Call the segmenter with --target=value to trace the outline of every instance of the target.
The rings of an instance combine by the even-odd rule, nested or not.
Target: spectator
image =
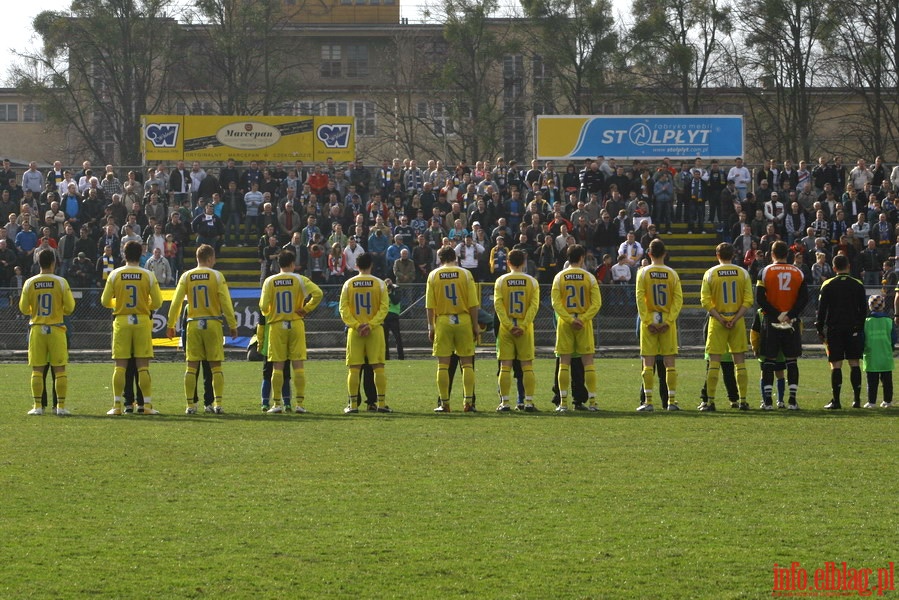
[[[84,252],[79,252],[73,261],[68,274],[68,279],[72,288],[86,288],[93,287],[95,279],[95,274],[94,263],[88,255]]]
[[[157,247],[152,250],[152,254],[145,264],[146,269],[154,273],[161,287],[170,287],[174,282],[173,274],[169,262],[165,257],[162,248]]]
[[[414,283],[416,279],[416,266],[414,262],[410,257],[410,250],[406,247],[402,245],[399,258],[393,262],[393,272],[395,276],[395,281],[399,284],[405,284]]]
[[[334,242],[328,255],[328,262],[327,266],[328,272],[328,284],[341,284],[346,280],[347,262],[344,254],[343,249],[339,243]]]

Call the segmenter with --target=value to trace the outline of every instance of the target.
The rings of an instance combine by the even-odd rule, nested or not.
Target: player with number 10
[[[268,343],[268,358],[273,364],[271,379],[271,388],[274,392],[274,405],[267,412],[280,413],[286,410],[277,396],[277,391],[282,389],[285,362],[290,359],[292,368],[295,398],[294,410],[299,413],[306,413],[304,405],[306,381],[304,362],[307,356],[304,318],[318,306],[324,296],[322,290],[308,278],[295,272],[296,255],[288,250],[282,250],[278,255],[279,273],[268,277],[263,284],[259,305],[262,314],[265,318]]]

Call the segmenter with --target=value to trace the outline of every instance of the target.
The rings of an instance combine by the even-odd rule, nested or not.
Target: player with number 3
[[[153,407],[149,362],[153,357],[152,332],[153,328],[152,313],[162,305],[162,299],[158,281],[152,272],[140,267],[141,244],[135,240],[125,243],[124,254],[126,265],[113,270],[107,278],[101,298],[102,305],[113,310],[112,357],[115,363],[112,385],[114,397],[114,405],[106,415],[117,416],[122,414],[123,395],[128,361],[132,358],[136,359],[139,385],[144,397],[143,414],[160,414]]]

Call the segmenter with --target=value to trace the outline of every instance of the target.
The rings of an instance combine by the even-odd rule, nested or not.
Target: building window
[[[375,102],[354,102],[353,111],[356,122],[356,131],[358,136],[374,136],[376,132],[375,107]]]
[[[320,113],[320,106],[316,103],[312,101],[297,101],[294,105],[295,110],[294,114],[298,116],[318,116]]]
[[[535,102],[533,106],[533,112],[534,116],[543,115],[551,115],[556,114],[554,107],[551,102]]]
[[[271,113],[274,116],[294,116],[294,106],[288,103],[280,105],[273,109]]]
[[[13,122],[18,121],[18,104],[0,104],[0,122]]]
[[[181,101],[175,102],[174,114],[179,115],[188,115],[188,108],[186,103]]]
[[[348,102],[336,101],[330,101],[325,103],[325,116],[349,116],[348,109]]]
[[[323,44],[321,47],[321,63],[320,72],[322,77],[341,77],[341,46],[336,44]]]
[[[452,121],[448,113],[446,105],[442,103],[433,103],[419,102],[417,106],[418,117],[428,123],[432,128],[435,135],[439,136],[450,135],[454,133]]]
[[[542,56],[536,54],[532,59],[532,67],[533,85],[535,89],[540,89],[546,87],[552,82],[545,62]]]
[[[521,160],[525,157],[525,119],[518,117],[514,117],[505,119],[504,128],[504,155],[508,161],[510,159]]]
[[[347,45],[347,77],[367,77],[369,73],[368,49],[368,45]]]
[[[37,122],[44,121],[44,114],[41,106],[36,104],[26,104],[23,108],[23,120],[26,122]]]

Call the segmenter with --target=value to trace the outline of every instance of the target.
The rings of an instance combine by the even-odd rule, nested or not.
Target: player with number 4
[[[636,300],[640,323],[640,347],[643,364],[642,377],[645,400],[636,410],[642,412],[652,412],[654,408],[652,403],[653,369],[657,355],[663,358],[668,395],[668,411],[679,411],[676,399],[677,375],[675,360],[678,350],[677,320],[683,304],[682,286],[679,277],[673,269],[665,265],[666,248],[661,239],[655,239],[649,244],[648,253],[652,264],[640,269],[637,274],[636,289]]]
[[[308,278],[295,272],[296,255],[288,250],[282,250],[278,255],[279,273],[268,277],[263,284],[259,305],[266,322],[268,345],[268,358],[273,364],[270,389],[274,391],[273,405],[267,413],[280,413],[289,411],[289,407],[283,406],[276,392],[282,389],[285,362],[291,360],[295,399],[294,410],[298,413],[306,413],[304,405],[306,381],[304,365],[307,355],[304,318],[319,305],[323,297],[323,291]]]
[[[593,329],[593,319],[600,309],[602,304],[599,286],[595,277],[583,268],[585,250],[583,246],[576,244],[568,248],[568,259],[569,267],[558,273],[554,278],[551,290],[552,305],[557,317],[556,342],[555,351],[559,356],[558,382],[560,402],[555,412],[567,412],[571,380],[570,369],[572,354],[580,354],[584,368],[584,381],[588,396],[588,411],[598,411],[596,397],[596,376],[594,363],[595,343]]]
[[[130,241],[125,244],[124,253],[125,265],[112,271],[107,278],[101,298],[102,305],[113,310],[112,357],[115,363],[112,385],[115,405],[106,414],[113,416],[123,415],[122,407],[128,359],[135,358],[139,385],[144,398],[143,414],[160,414],[153,408],[149,362],[153,357],[152,332],[153,328],[152,313],[162,305],[162,299],[158,281],[152,272],[140,267],[142,247],[138,241]]]
[[[453,353],[458,356],[461,364],[463,384],[463,412],[469,412],[473,409],[475,381],[473,360],[476,340],[479,334],[478,317],[480,299],[476,285],[470,271],[457,265],[457,254],[451,246],[444,246],[437,253],[440,266],[429,273],[426,290],[425,305],[427,313],[429,338],[433,345],[433,354],[438,360],[437,381],[439,405],[434,411],[438,413],[450,413],[449,392],[449,366]]]

